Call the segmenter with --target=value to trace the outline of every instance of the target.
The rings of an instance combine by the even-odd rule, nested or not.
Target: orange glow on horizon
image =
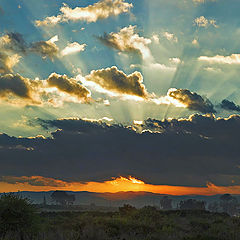
[[[230,194],[240,194],[240,186],[217,186],[209,182],[205,187],[194,187],[178,186],[160,185],[156,185],[148,184],[132,176],[126,177],[121,176],[108,181],[100,182],[89,182],[85,183],[77,182],[67,182],[51,178],[46,178],[39,176],[32,176],[30,177],[5,177],[9,180],[5,182],[0,182],[0,192],[32,191],[50,191],[54,190],[77,191],[84,191],[100,193],[106,193],[129,192],[149,192],[157,194],[180,195],[204,195],[208,196],[212,195],[229,193]],[[13,180],[15,181],[13,184]]]

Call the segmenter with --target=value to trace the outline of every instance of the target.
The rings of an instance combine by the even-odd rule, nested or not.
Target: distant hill
[[[127,192],[107,193],[103,193],[87,192],[83,191],[79,192],[69,192],[68,193],[74,194],[76,199],[73,205],[88,205],[93,204],[97,206],[113,207],[117,207],[122,206],[125,204],[130,204],[138,208],[148,205],[153,206],[159,207],[161,198],[167,195],[158,194],[151,193],[147,192]],[[47,192],[18,192],[14,194],[19,194],[24,197],[31,199],[35,204],[39,204],[43,203],[44,195],[48,205],[54,204],[51,199],[51,195],[53,191]],[[208,196],[191,195],[177,196],[168,195],[173,200],[173,204],[176,208],[178,202],[182,200],[192,198],[190,199],[195,199],[205,201],[208,203],[219,200],[220,195]],[[240,195],[235,195],[239,201],[240,199]]]

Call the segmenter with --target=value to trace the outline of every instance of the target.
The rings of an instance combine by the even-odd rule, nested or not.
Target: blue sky
[[[1,0],[2,13],[0,17],[2,23],[0,29],[2,36],[12,32],[20,33],[28,44],[39,41],[46,41],[57,35],[59,39],[56,43],[61,51],[68,43],[75,42],[86,45],[85,50],[63,57],[58,57],[54,59],[44,58],[32,53],[25,54],[18,63],[11,70],[12,74],[18,73],[24,77],[46,79],[53,72],[71,77],[75,77],[80,73],[85,76],[94,70],[115,66],[128,75],[138,70],[143,76],[144,83],[149,93],[153,93],[158,97],[166,95],[169,88],[187,89],[209,99],[214,105],[218,105],[224,98],[233,101],[237,104],[239,96],[237,89],[239,85],[238,80],[239,70],[238,63],[228,64],[197,60],[202,56],[213,57],[219,55],[227,57],[238,53],[238,39],[240,32],[237,7],[240,3],[236,1],[227,2],[222,0],[214,1],[194,1],[190,0],[172,1],[159,0],[145,1],[128,1],[133,5],[127,12],[90,22],[84,20],[63,22],[57,24],[53,26],[36,26],[36,20],[43,20],[47,17],[58,15],[64,2],[58,1],[14,1]],[[129,123],[133,120],[143,120],[149,117],[161,119],[171,117],[187,117],[193,112],[186,108],[177,108],[172,105],[163,105],[113,98],[96,92],[90,89],[93,97],[110,100],[110,107],[102,104],[93,104],[89,106],[79,103],[65,103],[57,109],[49,105],[29,107],[27,111],[25,106],[19,107],[3,102],[0,110],[7,113],[6,119],[15,121],[20,118],[28,119],[32,116],[43,118],[48,115],[53,118],[64,117],[80,117],[97,118],[108,117],[113,119],[117,122]],[[136,26],[135,31],[140,36],[152,41],[147,46],[152,56],[152,66],[145,60],[135,54],[119,51],[103,44],[98,38],[106,33],[117,32],[130,25]],[[37,133],[39,129],[20,129],[4,124],[5,118],[1,130],[10,134],[27,136]],[[69,8],[74,9],[78,7],[85,8],[98,1],[65,1]],[[220,108],[215,115],[225,117],[232,114]],[[201,17],[208,22],[203,26],[196,24],[195,20]]]

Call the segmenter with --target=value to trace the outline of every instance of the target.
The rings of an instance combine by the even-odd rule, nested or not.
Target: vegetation
[[[15,195],[3,195],[0,200],[0,240],[240,240],[240,218],[232,216],[226,213],[215,213],[201,209],[206,205],[200,201],[187,200],[180,202],[179,207],[183,209],[175,210],[164,210],[149,206],[138,209],[128,204],[121,207],[115,212],[71,212],[70,210],[65,212],[37,212],[29,200]],[[171,201],[165,197],[162,202],[162,208],[172,208]],[[221,202],[229,204],[235,202],[229,195],[221,198]]]
[[[0,235],[1,239],[17,239],[17,236],[20,240],[29,239],[33,239],[34,235],[38,232],[38,216],[34,207],[29,200],[18,195],[9,194],[5,195],[2,195],[0,199]]]

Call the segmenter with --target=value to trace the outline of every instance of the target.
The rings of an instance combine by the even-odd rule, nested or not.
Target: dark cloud
[[[51,178],[46,178],[39,176],[29,176],[31,177],[23,176],[19,177],[11,176],[4,176],[0,177],[0,182],[3,182],[11,184],[26,183],[32,186],[43,186],[60,187],[66,187],[68,184],[66,182],[59,180],[58,180]]]
[[[232,185],[232,176],[239,176],[239,146],[238,142],[240,131],[240,115],[234,115],[226,119],[196,114],[187,119],[175,119],[162,121],[151,119],[146,120],[142,126],[134,126],[130,127],[98,121],[78,119],[38,120],[35,124],[40,124],[46,128],[53,129],[52,138],[35,138],[31,139],[10,137],[6,135],[0,135],[0,159],[0,176],[40,176],[77,181],[100,181],[121,175],[125,176],[132,175],[150,183],[180,185],[205,186],[207,181],[211,181],[215,184]],[[26,147],[19,149],[13,148],[9,151],[9,147],[18,145]],[[31,151],[25,149],[32,149]]]
[[[216,112],[213,105],[210,101],[209,99],[203,97],[198,94],[187,89],[169,89],[168,94],[168,96],[176,100],[180,103],[184,105],[191,110],[198,111],[202,113],[216,113]]]
[[[91,94],[89,90],[83,86],[78,82],[74,79],[70,78],[69,77],[65,75],[61,75],[54,73],[53,73],[48,77],[47,81],[49,86],[58,88],[59,90],[75,96],[79,99],[81,99],[85,101],[89,101],[90,99]]]
[[[90,103],[92,100],[90,91],[79,83],[76,79],[63,75],[52,73],[48,78],[43,80],[35,79],[29,79],[22,76],[18,74],[5,74],[0,76],[0,97],[1,99],[13,104],[30,104],[39,105],[48,104],[56,106],[62,105],[65,102]],[[66,93],[65,95],[61,93]]]
[[[9,32],[11,33],[7,33],[4,37],[9,39],[9,42],[5,44],[5,48],[6,48],[18,53],[25,53],[27,50],[27,45],[22,34],[15,32]]]
[[[237,105],[233,102],[226,99],[224,99],[221,103],[220,105],[221,107],[222,108],[229,111],[233,111],[240,112],[240,106]]]
[[[9,94],[12,94],[18,97],[23,98],[30,99],[31,97],[30,83],[28,79],[23,77],[18,74],[15,75],[11,74],[8,74],[0,76],[0,96],[3,97],[8,97]]]
[[[137,71],[129,75],[127,75],[122,71],[118,70],[116,66],[112,66],[114,67],[109,68],[91,71],[90,75],[85,76],[88,81],[92,81],[96,83],[103,88],[110,91],[120,94],[124,94],[137,96],[143,98],[147,98],[148,93],[147,92],[144,84],[143,83],[143,77],[141,73]]]

